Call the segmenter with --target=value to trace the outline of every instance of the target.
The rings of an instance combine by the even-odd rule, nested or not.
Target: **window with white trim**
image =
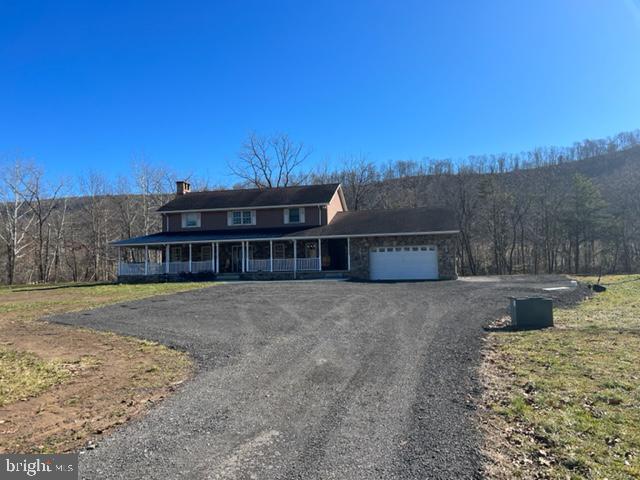
[[[239,210],[237,211],[232,211],[228,212],[228,226],[252,225],[256,225],[256,214],[255,210]]]
[[[199,228],[201,225],[201,213],[197,212],[182,213],[182,228]]]
[[[305,209],[301,207],[297,207],[295,208],[290,208],[284,209],[284,224],[290,224],[305,223]]]

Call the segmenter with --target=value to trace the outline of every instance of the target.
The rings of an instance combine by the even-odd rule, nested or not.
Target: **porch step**
[[[221,280],[240,280],[241,278],[240,274],[239,274],[220,273],[216,275],[216,279]]]
[[[325,272],[323,276],[324,278],[331,279],[339,279],[346,278],[349,276],[348,275],[342,272]]]

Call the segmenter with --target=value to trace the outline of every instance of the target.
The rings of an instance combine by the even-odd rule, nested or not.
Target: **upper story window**
[[[304,208],[289,208],[284,210],[284,224],[305,223],[305,212]]]
[[[199,228],[201,225],[201,214],[198,212],[191,212],[187,213],[182,213],[182,228]]]
[[[256,212],[253,210],[242,210],[240,211],[232,211],[228,212],[228,226],[251,225],[256,225]]]

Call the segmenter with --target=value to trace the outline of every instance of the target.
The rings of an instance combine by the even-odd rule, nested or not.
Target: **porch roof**
[[[138,246],[173,243],[199,243],[221,241],[230,241],[257,240],[262,239],[267,240],[292,236],[304,230],[299,227],[292,228],[252,229],[238,229],[195,231],[163,232],[112,242],[111,245],[118,246]]]

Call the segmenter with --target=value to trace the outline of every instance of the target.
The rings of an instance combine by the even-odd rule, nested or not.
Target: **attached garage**
[[[392,246],[372,248],[369,253],[370,280],[434,280],[439,278],[438,265],[438,252],[436,247],[432,245],[409,245],[405,246]]]
[[[456,252],[459,232],[454,214],[446,209],[420,207],[394,210],[369,210],[347,211],[337,213],[329,225],[306,229],[303,234],[312,238],[335,239],[346,239],[346,249],[347,253],[346,272],[350,278],[364,281],[371,280],[449,280],[457,278],[456,265]],[[323,239],[322,248],[323,255],[328,252]]]

